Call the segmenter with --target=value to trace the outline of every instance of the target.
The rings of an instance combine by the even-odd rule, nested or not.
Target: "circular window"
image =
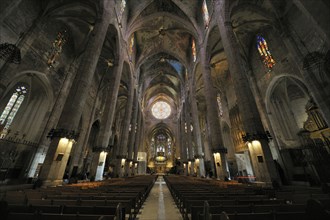
[[[163,101],[158,101],[153,105],[151,110],[154,117],[158,119],[166,119],[171,113],[171,108],[169,104]]]

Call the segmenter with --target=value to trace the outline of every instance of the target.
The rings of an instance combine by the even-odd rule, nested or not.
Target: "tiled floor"
[[[170,192],[162,176],[159,176],[153,187],[140,212],[142,213],[137,216],[137,220],[182,220],[182,217],[178,209],[175,204]]]

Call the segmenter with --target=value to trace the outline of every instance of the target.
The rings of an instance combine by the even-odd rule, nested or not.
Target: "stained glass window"
[[[0,124],[3,125],[4,125],[4,129],[8,129],[12,122],[17,112],[21,105],[24,100],[25,96],[27,93],[27,88],[24,86],[18,86],[13,94],[10,99],[0,117]]]
[[[134,34],[133,34],[130,39],[129,46],[129,57],[130,61],[132,61],[134,49],[135,40],[134,39]]]
[[[158,101],[153,105],[151,110],[154,117],[158,119],[166,119],[171,113],[171,108],[169,104],[163,101]]]
[[[208,28],[209,22],[210,20],[207,6],[206,1],[207,0],[204,0],[203,3],[202,8],[204,23],[205,28]]]
[[[221,118],[223,114],[223,110],[222,105],[221,98],[220,94],[217,94],[217,101],[219,113],[219,115]]]
[[[195,41],[196,40],[192,39],[192,50],[193,62],[197,61],[196,60],[196,48]]]
[[[267,43],[265,39],[259,35],[257,37],[257,48],[262,60],[264,64],[267,68],[272,69],[275,64],[275,60],[273,59],[272,55],[269,50]]]
[[[172,139],[168,138],[168,154],[170,157],[171,153],[171,140]]]

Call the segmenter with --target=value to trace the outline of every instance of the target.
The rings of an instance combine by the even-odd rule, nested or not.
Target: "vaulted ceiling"
[[[205,109],[202,70],[198,58],[194,63],[192,55],[192,41],[196,42],[197,54],[200,45],[205,44],[208,52],[208,58],[215,87],[221,90],[229,79],[228,65],[215,17],[212,0],[206,0],[211,22],[208,28],[204,27],[202,12],[202,0],[126,0],[126,6],[121,15],[121,0],[112,0],[110,3],[114,13],[104,46],[99,63],[99,72],[106,68],[107,61],[116,59],[116,53],[120,52],[118,44],[120,37],[128,46],[134,37],[134,57],[125,68],[125,73],[121,80],[121,88],[119,94],[127,97],[127,88],[131,80],[135,79],[139,93],[139,103],[142,108],[146,120],[150,125],[150,129],[161,122],[163,126],[177,120],[177,113],[181,111],[184,94],[187,79],[193,79],[200,110]],[[43,14],[54,22],[47,25],[51,28],[55,25],[63,25],[71,31],[72,49],[78,54],[83,52],[94,25],[102,11],[101,1],[81,0],[72,0],[50,1],[45,0],[41,3],[44,10]],[[261,29],[274,25],[275,16],[267,0],[230,0],[230,16],[234,30],[239,41],[243,55],[248,55],[255,33]],[[159,121],[153,117],[150,111],[153,104],[160,100],[167,102],[172,107],[172,114],[168,119]],[[283,7],[283,0],[278,0],[279,7]]]
[[[157,1],[143,1],[143,3],[136,1],[127,1],[128,10],[126,28],[128,32],[126,35],[128,40],[133,36],[135,40],[135,67],[138,71],[138,75],[141,103],[147,123],[149,122],[150,134],[156,134],[161,126],[163,131],[168,130],[172,122],[177,120],[177,114],[180,110],[186,77],[186,71],[193,62],[191,46],[193,41],[198,39],[199,32],[198,27],[197,14],[201,12],[200,1],[177,1],[159,0]],[[151,113],[151,107],[158,101],[166,101],[171,107],[171,114],[168,119],[160,120],[153,117]]]

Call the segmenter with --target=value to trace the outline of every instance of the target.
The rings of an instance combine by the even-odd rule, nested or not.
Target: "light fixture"
[[[112,59],[108,59],[107,61],[106,59],[107,65],[108,67],[112,67],[114,65],[114,61]]]
[[[163,162],[167,159],[166,158],[164,154],[164,152],[157,152],[157,156],[155,158],[156,161],[159,162]]]

